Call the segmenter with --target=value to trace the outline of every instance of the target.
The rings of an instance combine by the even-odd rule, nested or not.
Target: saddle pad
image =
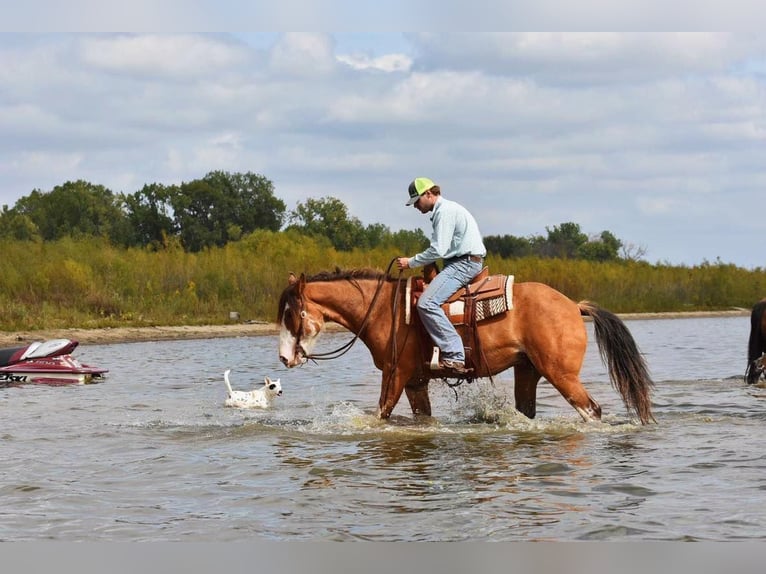
[[[478,322],[505,312],[513,308],[513,291],[514,275],[494,275],[486,278],[470,292],[475,299],[476,322]],[[459,324],[464,321],[465,305],[463,294],[465,289],[459,289],[442,307],[452,323]],[[406,303],[405,312],[405,324],[411,324],[412,305],[414,304],[413,289],[418,293],[422,292],[422,279],[410,276],[407,280],[405,299]],[[414,280],[420,282],[412,284]]]
[[[487,278],[480,287],[472,291],[471,295],[474,299],[474,305],[475,319],[477,323],[505,312],[513,308],[513,288],[514,276],[494,275]],[[465,298],[452,296],[442,307],[452,323],[456,325],[470,322],[470,318],[465,316]]]

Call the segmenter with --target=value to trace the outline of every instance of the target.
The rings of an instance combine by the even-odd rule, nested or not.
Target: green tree
[[[520,257],[528,255],[531,250],[531,244],[529,239],[516,237],[512,235],[497,236],[497,235],[484,236],[484,243],[488,253],[498,255],[503,258]]]
[[[363,239],[364,247],[373,249],[386,243],[391,239],[391,231],[386,225],[379,223],[375,223],[366,226],[363,230]]]
[[[588,240],[587,235],[581,231],[580,225],[572,222],[568,222],[552,228],[546,228],[548,235],[545,248],[547,252],[543,255],[565,259],[577,257],[579,250]]]
[[[310,236],[326,237],[337,250],[344,251],[350,251],[355,247],[363,247],[365,242],[365,229],[359,219],[348,214],[347,206],[337,198],[331,197],[327,197],[319,199],[309,198],[304,203],[299,203],[289,216],[290,224],[287,229],[295,229]]]
[[[122,197],[125,207],[126,215],[132,231],[132,244],[160,247],[166,244],[167,239],[176,233],[170,201],[170,196],[178,191],[160,184],[146,184],[140,191]]]
[[[7,205],[4,205],[0,216],[0,237],[8,239],[12,239],[26,241],[38,241],[42,239],[39,229],[32,219],[27,214],[22,214],[13,209],[8,209]]]
[[[420,252],[427,248],[430,242],[429,238],[425,235],[421,228],[414,230],[400,230],[392,233],[389,241],[391,246],[396,247],[401,255],[409,256]]]
[[[202,179],[214,189],[220,191],[224,203],[218,206],[218,214],[232,225],[239,228],[239,234],[247,234],[259,229],[278,231],[283,225],[286,209],[285,203],[274,195],[273,183],[265,177],[251,172],[243,173],[232,173],[220,171],[212,171]]]
[[[597,239],[592,239],[579,247],[577,255],[581,259],[600,262],[617,260],[619,257],[619,251],[622,246],[622,242],[618,239],[609,231],[603,231]]]
[[[9,212],[19,216],[24,216],[36,226],[42,239],[46,241],[51,241],[64,237],[101,236],[109,238],[113,243],[124,244],[129,241],[130,226],[121,207],[121,200],[108,189],[101,185],[96,185],[80,179],[54,187],[49,193],[36,189],[29,195],[21,198]]]
[[[174,214],[174,221],[184,249],[193,252],[200,251],[207,247],[220,246],[226,244],[226,226],[228,222],[221,218],[221,211],[228,211],[221,207],[224,203],[223,193],[202,180],[195,180],[180,185],[170,198],[171,204]]]
[[[282,225],[285,209],[285,203],[274,196],[272,183],[264,177],[250,172],[244,174],[216,171],[209,173],[202,179],[184,183],[172,189],[169,199],[174,216],[174,228],[178,234],[185,249],[189,251],[199,251],[207,247],[224,245],[258,229],[277,231]]]

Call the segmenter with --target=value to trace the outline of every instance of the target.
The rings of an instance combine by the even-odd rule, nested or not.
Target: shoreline
[[[104,344],[216,338],[223,338],[261,336],[276,336],[280,332],[277,323],[261,322],[221,325],[130,327],[87,329],[72,328],[31,331],[0,331],[0,347],[12,347],[49,339],[64,338],[76,340],[83,344]],[[655,313],[634,313],[616,314],[623,320],[669,319],[750,316],[750,309],[737,308],[723,311],[677,312]],[[344,331],[343,327],[333,324],[327,324],[326,329],[332,331]]]

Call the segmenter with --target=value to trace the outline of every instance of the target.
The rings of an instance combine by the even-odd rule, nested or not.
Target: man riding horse
[[[428,178],[418,177],[409,184],[409,200],[406,205],[412,205],[424,214],[432,212],[431,218],[433,229],[429,248],[412,257],[398,257],[397,264],[399,269],[423,267],[442,258],[445,268],[434,277],[418,300],[416,308],[423,325],[440,352],[439,368],[458,374],[466,374],[464,345],[462,339],[442,309],[442,305],[457,291],[469,283],[482,269],[482,263],[486,253],[479,228],[474,218],[468,210],[456,202],[442,198],[440,187]]]

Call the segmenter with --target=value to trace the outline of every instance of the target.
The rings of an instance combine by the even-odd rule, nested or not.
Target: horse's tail
[[[751,312],[751,327],[748,345],[748,362],[745,374],[745,379],[747,383],[752,384],[757,383],[761,373],[761,369],[754,363],[766,349],[766,333],[763,332],[762,327],[763,316],[766,311],[766,300],[762,300],[754,305]]]
[[[581,314],[589,316],[593,319],[596,340],[601,357],[608,370],[612,384],[621,396],[629,412],[633,410],[643,425],[655,420],[651,411],[650,393],[654,386],[643,357],[640,353],[633,337],[621,319],[614,314],[591,302],[583,301],[578,304]]]

